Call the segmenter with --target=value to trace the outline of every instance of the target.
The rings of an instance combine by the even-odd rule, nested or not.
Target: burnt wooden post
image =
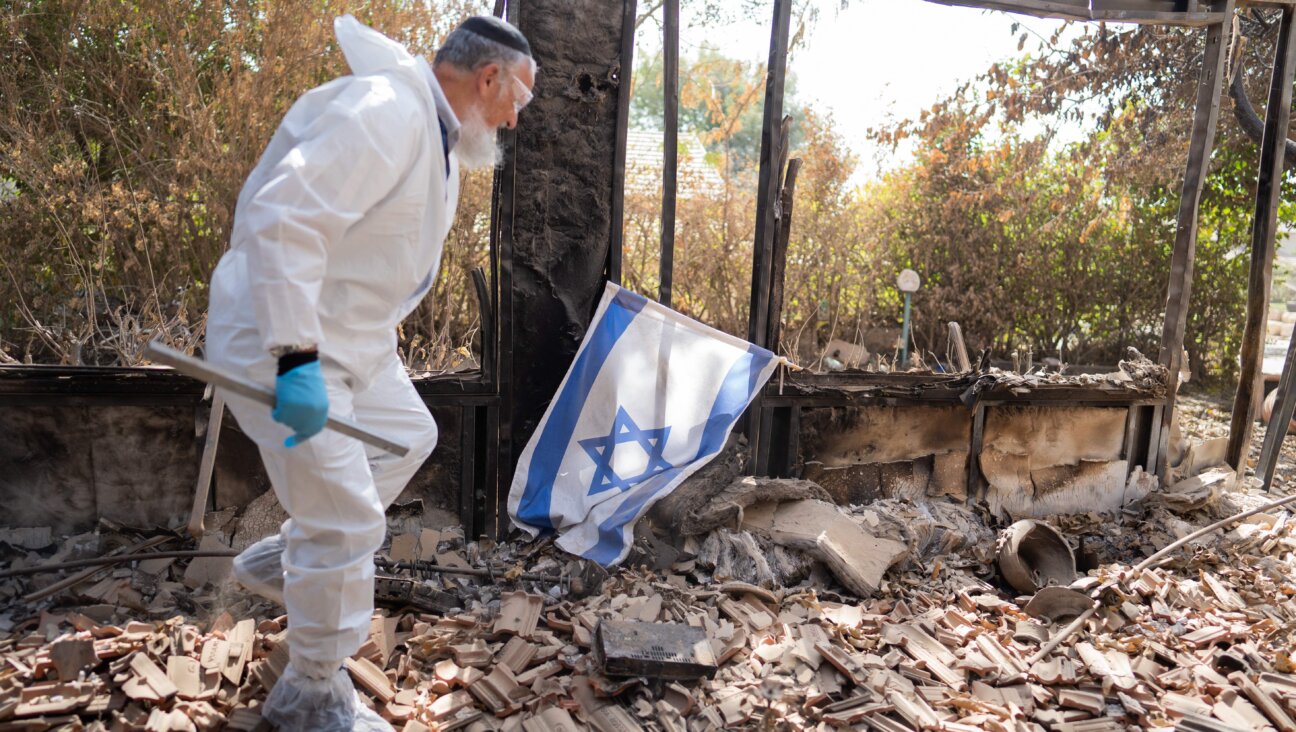
[[[500,359],[499,474],[494,497],[497,530],[502,533],[508,522],[506,502],[516,457],[539,421],[573,359],[601,295],[609,266],[619,266],[620,226],[625,130],[631,68],[627,40],[632,48],[636,1],[628,0],[610,6],[604,0],[529,0],[509,3],[509,14],[530,42],[539,67],[533,101],[521,115],[502,173],[498,207]]]
[[[1296,40],[1293,36],[1293,7],[1285,6],[1282,11],[1280,30],[1276,47],[1261,148],[1255,208],[1253,219],[1247,313],[1241,351],[1241,372],[1233,406],[1227,457],[1228,463],[1236,470],[1244,470],[1252,432],[1254,397],[1259,391],[1269,294],[1271,288],[1277,211],[1279,206],[1292,93],[1293,75],[1296,70]],[[1271,421],[1270,431],[1275,432],[1273,425],[1279,425],[1278,434],[1286,434],[1286,422]]]
[[[784,139],[782,133],[783,107],[792,0],[775,0],[767,70],[759,166],[748,340],[758,346],[767,347],[773,249],[777,228],[777,213],[781,172],[779,165]],[[753,466],[759,467],[763,457],[761,448],[762,398],[758,395],[749,408],[747,428]]]
[[[1197,88],[1195,113],[1178,215],[1159,360],[1168,369],[1166,402],[1158,425],[1154,425],[1154,439],[1158,447],[1149,459],[1148,471],[1164,477],[1170,427],[1178,385],[1192,281],[1198,221],[1198,211],[1216,131],[1227,44],[1225,40],[1230,31],[1234,2],[1226,2],[1222,21],[1208,27],[1201,74]]]
[[[755,472],[776,477],[791,477],[796,466],[799,449],[800,407],[795,404],[763,407]],[[796,182],[802,161],[799,157],[785,162],[787,151],[785,144],[779,167],[787,166],[780,192],[777,232],[775,236],[771,260],[771,281],[767,338],[768,349],[778,353],[781,336],[781,320],[787,252],[790,237]],[[790,117],[783,119],[783,139],[787,139]]]
[[[664,132],[663,139],[663,192],[661,222],[659,282],[659,302],[670,308],[672,304],[673,266],[677,190],[678,151],[679,51],[679,0],[664,0],[663,57]]]
[[[970,434],[965,497],[967,503],[972,504],[984,500],[987,490],[986,482],[980,468],[979,460],[984,444],[984,430],[987,406],[979,403],[973,406],[973,418]]]
[[[767,348],[777,354],[780,349],[781,335],[781,314],[783,308],[787,253],[790,237],[796,182],[802,163],[800,157],[787,161],[780,196],[779,224],[771,259],[771,282],[769,308],[769,321],[767,325]],[[784,130],[787,129],[790,118],[785,118]]]
[[[771,281],[770,277],[773,243],[777,227],[776,215],[778,205],[781,171],[779,163],[783,141],[782,126],[786,63],[789,39],[791,0],[775,0],[773,27],[768,61],[759,165],[751,299],[748,340],[758,346],[767,347],[768,310]]]
[[[1296,332],[1290,340],[1276,395],[1274,408],[1268,425],[1266,429],[1262,448],[1256,467],[1256,476],[1261,478],[1263,489],[1267,492],[1271,489],[1281,445],[1288,431],[1296,404],[1296,399],[1292,398],[1296,391]]]
[[[514,311],[513,283],[514,213],[516,209],[517,151],[518,135],[516,129],[500,131],[499,140],[505,151],[502,165],[496,169],[493,183],[490,256],[494,288],[491,294],[494,313],[493,329],[497,346],[493,363],[484,365],[489,383],[499,398],[497,404],[483,409],[482,420],[472,419],[473,427],[493,440],[480,440],[477,454],[483,457],[482,489],[485,495],[460,498],[462,502],[482,502],[483,530],[491,538],[503,537],[507,529],[507,495],[513,452],[511,426]],[[494,14],[517,25],[517,4],[496,0]]]

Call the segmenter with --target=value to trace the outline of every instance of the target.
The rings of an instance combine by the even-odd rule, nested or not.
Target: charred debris
[[[460,528],[429,529],[414,506],[392,514],[390,544],[380,556],[370,640],[347,664],[364,698],[399,729],[816,729],[939,730],[1296,729],[1296,685],[1291,656],[1296,618],[1296,543],[1289,506],[1265,507],[1277,497],[1250,492],[1217,466],[1129,495],[1116,509],[1014,521],[982,504],[911,492],[843,506],[817,482],[746,476],[746,445],[739,441],[640,521],[632,557],[611,572],[563,553],[550,542],[469,540]],[[141,531],[103,521],[95,531],[64,538],[42,528],[0,531],[7,571],[0,572],[0,730],[266,730],[257,709],[287,661],[284,611],[241,591],[228,580],[229,554],[276,527],[282,511],[269,499],[243,510],[207,514],[203,547],[216,556],[147,558],[56,572],[22,572],[56,563],[115,553],[146,554],[184,547],[176,532]],[[1194,531],[1257,507],[1264,509],[1195,538]]]

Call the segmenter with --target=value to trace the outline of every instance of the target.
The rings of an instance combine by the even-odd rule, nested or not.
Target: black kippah
[[[473,16],[463,22],[459,27],[531,57],[531,49],[528,41],[516,28],[493,17],[479,16]]]

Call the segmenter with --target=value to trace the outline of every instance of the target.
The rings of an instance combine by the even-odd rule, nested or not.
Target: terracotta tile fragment
[[[59,680],[68,681],[75,679],[81,671],[96,666],[99,660],[92,640],[81,638],[67,638],[55,642],[50,648],[50,657],[57,671]]]
[[[383,671],[366,658],[349,658],[344,661],[344,665],[350,673],[355,682],[376,697],[384,704],[391,702],[398,691]]]
[[[522,721],[522,726],[525,732],[574,732],[578,727],[575,721],[568,712],[560,707],[550,707]]]
[[[530,638],[535,631],[544,605],[543,596],[520,592],[502,593],[499,613],[492,628],[495,634],[504,633],[515,634],[524,638]]]
[[[531,663],[539,649],[535,644],[527,642],[519,636],[515,636],[507,642],[497,655],[496,662],[507,666],[515,675],[523,672]]]

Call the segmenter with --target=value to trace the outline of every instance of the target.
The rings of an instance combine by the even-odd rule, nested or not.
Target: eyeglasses
[[[514,96],[513,105],[515,114],[519,113],[533,100],[533,94],[517,76],[510,75],[510,77],[518,89],[520,93]]]

